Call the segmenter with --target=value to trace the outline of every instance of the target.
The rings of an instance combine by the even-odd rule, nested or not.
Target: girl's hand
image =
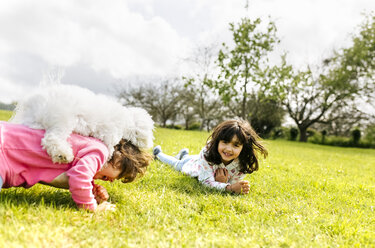
[[[93,193],[98,204],[103,203],[101,202],[106,202],[109,198],[109,196],[107,191],[103,186],[94,184],[93,189]]]
[[[248,194],[250,189],[249,182],[247,181],[240,181],[236,183],[231,185],[228,185],[226,188],[227,191],[233,192],[237,194]]]
[[[227,183],[228,181],[228,170],[225,168],[220,168],[216,169],[214,177],[215,179],[215,181],[223,183]]]
[[[114,204],[108,203],[110,202],[105,201],[98,205],[98,206],[95,211],[96,212],[112,211],[115,211],[116,209],[116,205]]]

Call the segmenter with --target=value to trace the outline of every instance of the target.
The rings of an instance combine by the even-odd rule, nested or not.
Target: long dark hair
[[[250,174],[255,171],[259,169],[258,153],[262,154],[266,158],[268,154],[267,150],[260,142],[260,137],[256,133],[251,126],[247,121],[234,119],[232,120],[228,120],[221,123],[213,130],[212,134],[208,137],[207,141],[205,157],[207,161],[211,164],[219,164],[222,162],[221,157],[218,151],[218,145],[221,140],[228,142],[230,142],[235,134],[239,141],[243,146],[239,156],[240,172]]]

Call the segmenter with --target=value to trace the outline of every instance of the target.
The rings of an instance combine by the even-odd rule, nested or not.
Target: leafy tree
[[[267,55],[279,41],[276,35],[276,27],[273,22],[269,22],[266,26],[266,31],[262,31],[260,18],[253,21],[247,18],[243,18],[237,25],[232,23],[230,25],[230,30],[233,34],[234,47],[230,48],[224,42],[222,48],[219,52],[218,59],[218,65],[220,69],[220,74],[217,80],[206,83],[211,87],[216,88],[218,92],[225,104],[229,105],[230,102],[234,102],[236,107],[239,106],[239,111],[232,112],[244,119],[248,119],[248,114],[250,113],[248,104],[250,87],[254,87],[262,81],[262,69],[267,61]]]
[[[285,61],[282,66],[275,70],[278,74],[278,80],[275,76],[271,94],[275,94],[285,108],[289,115],[294,121],[299,129],[300,137],[300,141],[306,142],[308,137],[307,134],[307,129],[316,123],[329,124],[340,118],[346,109],[350,109],[351,103],[355,100],[355,96],[359,94],[360,89],[354,80],[349,80],[343,81],[336,78],[329,78],[323,74],[319,74],[316,78],[310,69],[294,72],[291,66],[286,66]]]
[[[374,74],[375,66],[375,14],[373,11],[372,14],[366,16],[365,20],[359,28],[359,33],[353,36],[353,43],[350,47],[343,49],[338,52],[336,57],[332,58],[332,60],[328,60],[325,62],[336,64],[340,70],[341,76],[343,78],[361,78],[370,82],[358,82],[364,88],[362,93],[366,93],[366,95],[374,96],[375,82],[375,72]]]
[[[260,136],[265,138],[268,137],[273,129],[281,126],[282,122],[285,112],[282,108],[280,102],[266,96],[260,92],[252,92],[249,96],[248,105],[247,107],[250,112],[249,113],[248,119],[252,126]]]
[[[357,98],[368,97],[369,101],[373,98],[375,61],[374,63],[375,49],[374,43],[375,37],[375,29],[374,18],[369,18],[361,28],[359,35],[353,37],[353,45],[334,54],[332,58],[325,60],[321,66],[314,70],[308,68],[305,70],[297,71],[293,70],[292,66],[287,65],[284,55],[281,66],[274,67],[267,72],[265,77],[269,82],[264,86],[268,93],[281,100],[289,115],[296,123],[300,132],[300,141],[307,141],[307,129],[315,123],[327,124],[340,123],[339,121],[349,116],[362,120],[366,117],[359,108],[357,102]]]

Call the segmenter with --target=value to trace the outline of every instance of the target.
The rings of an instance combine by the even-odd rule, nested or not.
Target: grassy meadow
[[[0,121],[8,120],[11,116],[12,115],[12,111],[2,110],[0,110]]]
[[[4,189],[0,192],[0,247],[375,247],[375,150],[341,148],[294,142],[265,140],[265,143],[269,150],[269,157],[261,163],[260,170],[245,178],[250,181],[251,189],[249,195],[234,195],[211,190],[199,184],[196,179],[185,176],[154,160],[144,178],[130,184],[98,182],[106,187],[117,208],[115,212],[93,214],[76,208],[68,191],[40,185],[27,189],[20,188]],[[182,147],[190,148],[191,154],[200,152],[209,134],[205,132],[173,130],[157,128],[155,132],[155,144],[160,144],[164,152],[175,155]]]

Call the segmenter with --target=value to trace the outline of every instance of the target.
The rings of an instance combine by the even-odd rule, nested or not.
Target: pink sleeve
[[[106,161],[108,152],[104,154],[98,150],[85,154],[73,167],[67,171],[67,176],[69,176],[69,188],[72,197],[78,207],[93,211],[97,208],[97,203],[94,196],[92,192],[93,186],[93,178],[105,162]]]

